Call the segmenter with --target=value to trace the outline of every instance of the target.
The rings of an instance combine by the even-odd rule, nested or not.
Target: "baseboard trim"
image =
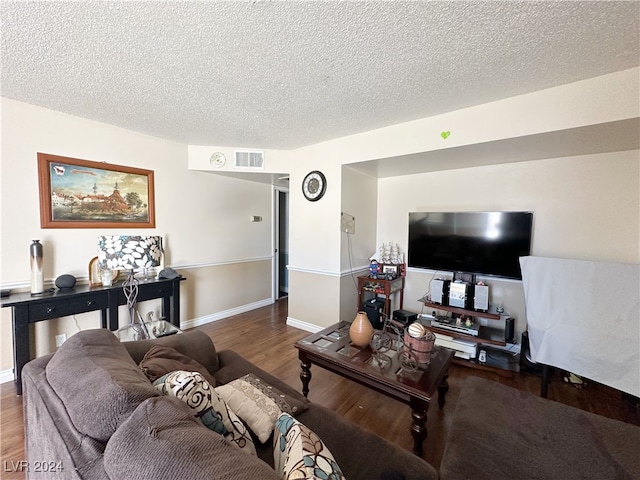
[[[313,333],[317,333],[326,327],[320,327],[316,325],[301,321],[291,317],[287,317],[286,325],[294,327],[306,331]]]
[[[232,308],[227,310],[218,312],[201,317],[195,318],[181,323],[181,329],[186,330],[213,322],[235,315],[247,312],[255,309],[273,304],[274,302],[272,298],[266,299]]]
[[[13,369],[9,369],[9,370],[0,371],[0,384],[9,382],[13,382],[15,379]]]

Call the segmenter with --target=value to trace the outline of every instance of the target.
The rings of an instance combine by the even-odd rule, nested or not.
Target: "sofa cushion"
[[[440,469],[441,479],[472,478],[476,480],[526,478],[531,479],[640,478],[640,459],[637,446],[640,439],[640,427],[597,415],[477,377],[469,377],[465,381],[457,402]]]
[[[46,376],[51,386],[66,406],[70,419],[78,431],[102,442],[106,442],[122,422],[128,418],[141,402],[159,394],[134,362],[124,347],[111,331],[105,329],[84,330],[69,338],[52,357],[46,368]]]
[[[197,372],[175,371],[160,378],[154,383],[154,387],[164,395],[172,396],[182,401],[191,408],[195,416],[208,428],[224,436],[232,443],[246,452],[255,455],[256,451],[252,438],[246,427],[238,417],[227,405],[210,384]]]
[[[331,410],[318,404],[311,403],[306,411],[295,418],[311,429],[321,438],[334,457],[346,477],[350,480],[360,479],[364,480],[379,479],[382,471],[389,470],[400,471],[406,480],[438,480],[438,474],[434,468],[424,460],[407,449],[402,448],[395,444],[373,433],[362,428]],[[404,414],[400,411],[398,414],[402,419]],[[408,425],[406,435],[410,438]]]
[[[195,371],[200,373],[211,385],[215,387],[216,383],[215,379],[202,364],[190,357],[169,346],[161,344],[154,344],[148,351],[143,358],[139,365],[142,370],[151,382],[168,373],[175,371]]]
[[[181,334],[177,334],[154,339],[124,342],[123,344],[135,362],[140,363],[145,355],[153,345],[166,345],[193,359],[205,367],[212,374],[218,370],[219,366],[218,355],[211,339],[207,334],[200,330],[192,329]]]
[[[255,479],[274,480],[278,478],[273,469],[255,456],[247,455],[231,445],[220,435],[202,426],[187,406],[178,400],[170,397],[151,398],[141,404],[131,416],[116,432],[109,441],[106,447],[104,457],[105,470],[112,479],[132,478],[162,480],[188,479],[193,480],[222,480]]]
[[[293,414],[303,411],[307,406],[304,402],[299,402],[263,381],[253,374],[249,374],[216,388],[218,393],[238,416],[245,421],[251,430],[263,444],[268,440],[272,433],[277,419],[282,412]]]
[[[269,385],[277,389],[281,392],[287,395],[287,401],[296,402],[301,406],[310,404],[309,400],[300,393],[299,389],[291,386],[285,382],[261,369],[255,364],[246,359],[233,350],[221,350],[218,354],[220,369],[213,373],[219,385],[225,384],[249,374],[253,374]]]
[[[274,448],[274,468],[276,472],[283,480],[304,479],[319,479],[344,480],[344,476],[333,456],[321,439],[309,428],[286,413],[282,413],[277,420],[273,444]]]

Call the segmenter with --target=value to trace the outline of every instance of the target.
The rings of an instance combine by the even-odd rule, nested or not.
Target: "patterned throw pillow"
[[[306,406],[303,402],[298,402],[269,385],[253,374],[248,374],[240,378],[232,381],[215,389],[235,413],[243,420],[262,443],[266,442],[273,431],[277,419],[283,411],[293,415],[305,410]]]
[[[195,412],[195,417],[200,419],[206,427],[222,435],[232,443],[250,454],[256,455],[255,446],[250,434],[245,426],[235,413],[230,409],[222,398],[218,395],[213,387],[204,378],[199,372],[175,371],[162,376],[153,383],[154,387],[164,394],[178,398],[187,404]]]
[[[302,479],[345,480],[344,476],[331,453],[317,435],[307,427],[286,413],[282,413],[276,422],[274,440],[274,469],[281,479],[286,480]]]

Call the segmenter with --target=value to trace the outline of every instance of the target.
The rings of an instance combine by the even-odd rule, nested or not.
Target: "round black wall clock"
[[[306,199],[310,201],[318,201],[325,193],[327,184],[326,179],[323,173],[316,170],[307,174],[304,179],[302,185],[302,190]]]

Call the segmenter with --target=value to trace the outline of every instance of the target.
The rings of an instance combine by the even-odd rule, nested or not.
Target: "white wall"
[[[377,250],[376,239],[378,196],[378,183],[377,179],[345,166],[342,173],[343,182],[345,186],[342,190],[342,211],[351,214],[355,219],[355,234],[349,234],[341,231],[341,273],[343,277],[341,291],[340,320],[353,320],[358,309],[357,276],[368,273],[369,258]]]
[[[271,302],[270,276],[272,253],[272,188],[268,185],[187,170],[187,146],[7,99],[2,99],[1,201],[0,280],[3,289],[29,288],[29,245],[32,239],[40,239],[44,246],[44,281],[51,282],[60,274],[69,273],[86,281],[88,261],[97,254],[96,237],[103,234],[145,233],[164,236],[167,252],[166,266],[173,266],[188,279],[182,285],[182,321],[193,323],[226,312],[237,313],[238,309]],[[38,181],[36,156],[38,152],[149,169],[155,172],[156,229],[40,229]],[[77,331],[76,321],[68,318],[55,322],[41,322],[35,326],[38,356],[54,350],[53,334],[65,332],[69,336]],[[12,337],[10,308],[1,310],[0,373],[12,368]],[[99,314],[77,316],[77,325],[82,329],[99,327]],[[159,302],[140,303],[140,309],[159,310]],[[262,216],[262,223],[249,222],[251,214]]]

